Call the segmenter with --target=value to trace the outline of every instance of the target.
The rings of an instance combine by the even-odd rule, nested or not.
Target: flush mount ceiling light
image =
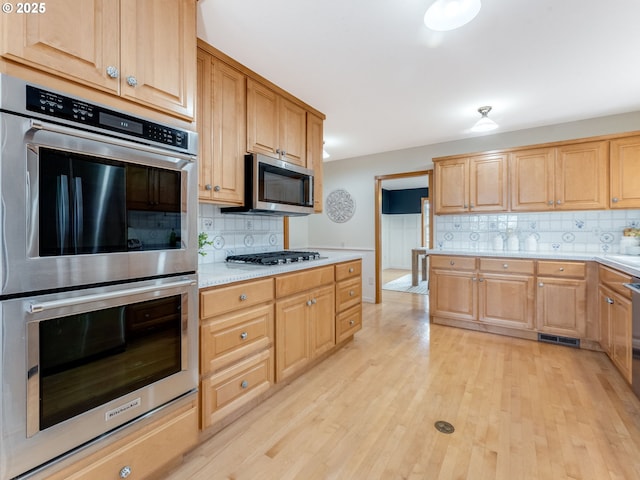
[[[428,9],[424,17],[424,23],[429,29],[437,31],[449,31],[460,27],[473,20],[478,13],[481,7],[481,0],[436,0]]]
[[[482,116],[475,124],[471,129],[471,131],[476,132],[485,132],[493,130],[498,128],[498,124],[492,120],[488,118],[488,114],[492,108],[491,106],[484,106],[477,109]]]

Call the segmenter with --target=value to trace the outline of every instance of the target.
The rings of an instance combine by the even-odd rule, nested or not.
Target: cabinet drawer
[[[429,260],[430,262],[431,268],[435,269],[458,270],[475,270],[476,261],[475,257],[457,256],[451,256],[431,255]]]
[[[361,304],[358,305],[336,315],[336,341],[340,342],[353,335],[362,328],[362,309]]]
[[[538,261],[538,276],[569,277],[584,278],[586,274],[586,264],[583,262],[548,261]]]
[[[633,278],[629,275],[604,266],[599,266],[599,277],[600,283],[605,285],[623,296],[627,298],[631,298],[631,291],[622,285],[625,283],[630,283]]]
[[[534,260],[525,260],[502,258],[480,258],[480,270],[484,272],[509,273],[527,274],[532,275],[534,274]]]
[[[321,267],[283,275],[276,277],[276,296],[281,297],[307,290],[319,286],[334,282],[334,265]]]
[[[219,314],[269,301],[274,299],[273,278],[256,281],[240,284],[236,284],[224,287],[219,287],[204,291],[200,295],[200,317],[204,319]]]
[[[356,260],[335,265],[335,277],[336,281],[339,281],[358,276],[361,276],[362,264],[361,260]]]
[[[131,477],[136,479],[153,478],[152,474],[168,464],[194,446],[198,440],[198,424],[197,405],[192,401],[188,409],[180,409],[175,415],[153,423],[133,434],[114,444],[115,450],[108,447],[51,476],[49,480],[80,480],[113,479],[122,478],[120,472],[127,466],[131,472]]]
[[[267,304],[246,309],[214,318],[213,320],[204,322],[201,326],[200,342],[201,346],[201,373],[205,374],[219,369],[245,357],[270,347],[272,343],[274,324],[274,308],[272,304]]]
[[[343,280],[337,284],[336,293],[336,311],[339,312],[361,303],[362,293],[362,282],[360,277],[349,280]]]
[[[224,371],[202,380],[201,390],[202,406],[202,428],[206,428],[228,415],[254,398],[267,391],[273,382],[273,363],[271,350],[267,350],[245,360]]]

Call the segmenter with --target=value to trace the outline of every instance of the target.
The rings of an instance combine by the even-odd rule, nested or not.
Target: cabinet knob
[[[473,209],[474,208],[474,204],[472,202],[470,205],[470,209]]]
[[[608,304],[614,304],[613,298],[612,300],[610,297],[607,297],[606,300]]]
[[[554,204],[553,200],[549,200],[548,203],[548,205],[553,205]]]
[[[247,332],[243,332],[240,334],[240,338],[243,340],[247,339],[248,338],[248,334]]]
[[[478,280],[477,279],[476,277],[472,277],[472,281],[474,282]]]
[[[559,270],[561,272],[563,272],[565,270],[564,267],[560,267]]]
[[[352,326],[356,323],[355,322],[354,320],[350,320],[349,325]]]
[[[119,77],[119,71],[117,67],[113,66],[109,66],[106,68],[106,72],[109,77],[114,79]]]
[[[280,155],[282,153],[280,149],[278,149],[280,148],[276,149],[276,153]]]
[[[306,303],[307,306],[311,306],[312,304],[311,300],[308,300]]]
[[[508,264],[504,263],[506,264],[503,264],[503,268],[506,269],[508,268]]]
[[[613,197],[612,200],[613,203],[616,203],[620,200],[616,197]]]
[[[467,209],[469,207],[467,206],[469,205],[465,204],[464,203],[463,208]]]
[[[557,205],[561,205],[562,203],[562,201],[561,200],[557,200],[556,203]]]
[[[313,298],[312,300],[311,298],[311,302],[312,304],[316,304],[317,302],[316,298]]]
[[[212,185],[210,184],[206,184],[205,186],[205,190],[210,191],[213,189]]]
[[[219,192],[221,189],[222,188],[218,185],[217,185],[213,187],[213,189],[215,192]]]
[[[356,293],[352,290],[350,290],[349,293],[350,296],[354,296],[355,294]]]
[[[240,295],[239,298],[240,301],[246,301],[248,297],[247,296],[247,295],[243,293],[243,294]]]
[[[284,150],[282,150],[281,153],[283,157],[286,157],[286,151]]]
[[[128,76],[126,80],[128,85],[132,87],[136,87],[138,83],[136,77],[131,75],[129,76]]]
[[[245,380],[243,380],[241,384],[241,387],[244,389],[246,389],[248,386],[249,385],[247,381]]]
[[[543,287],[544,285],[544,283],[543,282],[539,282],[538,285],[539,287]]]
[[[349,273],[353,273],[354,272],[354,268],[352,267],[348,269]]]
[[[455,261],[451,260],[450,260],[449,264],[453,266],[454,264],[455,266]]]
[[[132,472],[131,468],[128,466],[124,466],[120,471],[119,473],[119,477],[123,479],[127,478]]]

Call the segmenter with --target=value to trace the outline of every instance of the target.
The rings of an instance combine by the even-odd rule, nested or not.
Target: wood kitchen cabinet
[[[213,55],[206,49],[207,45],[200,40],[197,55],[197,122],[199,138],[199,161],[198,196],[200,201],[230,205],[244,205],[244,158],[246,143],[246,76]]]
[[[599,309],[601,334],[600,343],[603,349],[611,359],[627,382],[631,384],[632,372],[632,309],[631,292],[622,285],[631,282],[631,276],[613,269],[603,266],[599,266]]]
[[[251,152],[260,153],[305,167],[307,167],[306,150],[306,128],[307,122],[305,109],[276,92],[253,79],[249,78],[247,82],[247,150]]]
[[[435,214],[502,211],[506,211],[508,206],[507,185],[507,156],[503,154],[488,154],[470,157],[453,158],[435,161]]]
[[[339,264],[335,266],[336,288],[336,344],[352,336],[362,328],[362,260],[357,260]]]
[[[578,338],[584,337],[586,333],[587,314],[586,305],[586,266],[585,262],[538,261],[537,289],[536,293],[537,313],[537,327],[539,331],[557,335]]]
[[[609,207],[617,209],[628,208],[640,208],[640,136],[632,136],[627,138],[615,139],[610,142],[610,200]]]
[[[532,331],[534,324],[534,262],[530,260],[485,258],[476,259],[472,257],[433,256],[430,260],[431,275],[430,310],[436,321],[446,319],[465,322],[479,326],[487,326],[513,328]]]
[[[608,141],[599,141],[595,142],[583,142],[555,147],[530,149],[517,151],[510,154],[509,163],[511,195],[511,211],[520,211],[571,210],[600,209],[607,208],[609,195],[608,190]]]
[[[313,195],[314,201],[314,213],[321,213],[323,209],[323,146],[324,142],[323,137],[323,119],[311,112],[307,112],[307,125],[306,129],[307,135],[307,139],[306,143],[307,147],[306,156],[307,168],[313,169],[314,173]]]
[[[204,290],[200,295],[200,380],[201,428],[206,429],[230,417],[250,402],[266,392],[274,384],[274,282],[273,278],[268,278]]]
[[[7,60],[156,109],[186,120],[192,120],[194,115],[196,38],[196,0],[139,0],[134,2],[117,0],[89,0],[81,2],[70,0],[57,0],[46,4],[46,14],[25,15],[18,22],[12,15],[3,15],[1,20],[3,33],[0,55]]]
[[[290,377],[305,367],[309,362],[335,345],[335,301],[334,266],[326,266],[276,277],[276,375],[276,382],[280,382]]]

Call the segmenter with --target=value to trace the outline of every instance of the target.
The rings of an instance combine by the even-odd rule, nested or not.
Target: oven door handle
[[[192,286],[198,283],[194,280],[190,279],[159,285],[154,285],[104,293],[94,294],[39,303],[30,303],[28,309],[28,313],[35,314],[47,310],[64,307],[72,306],[85,303],[107,300],[120,297],[170,289],[185,286]]]
[[[197,158],[193,155],[183,154],[170,149],[165,150],[161,148],[140,144],[130,141],[108,137],[98,134],[39,121],[31,120],[31,129],[47,131],[60,134],[74,136],[82,139],[100,142],[138,150],[152,154],[174,157],[183,160],[194,162]]]

